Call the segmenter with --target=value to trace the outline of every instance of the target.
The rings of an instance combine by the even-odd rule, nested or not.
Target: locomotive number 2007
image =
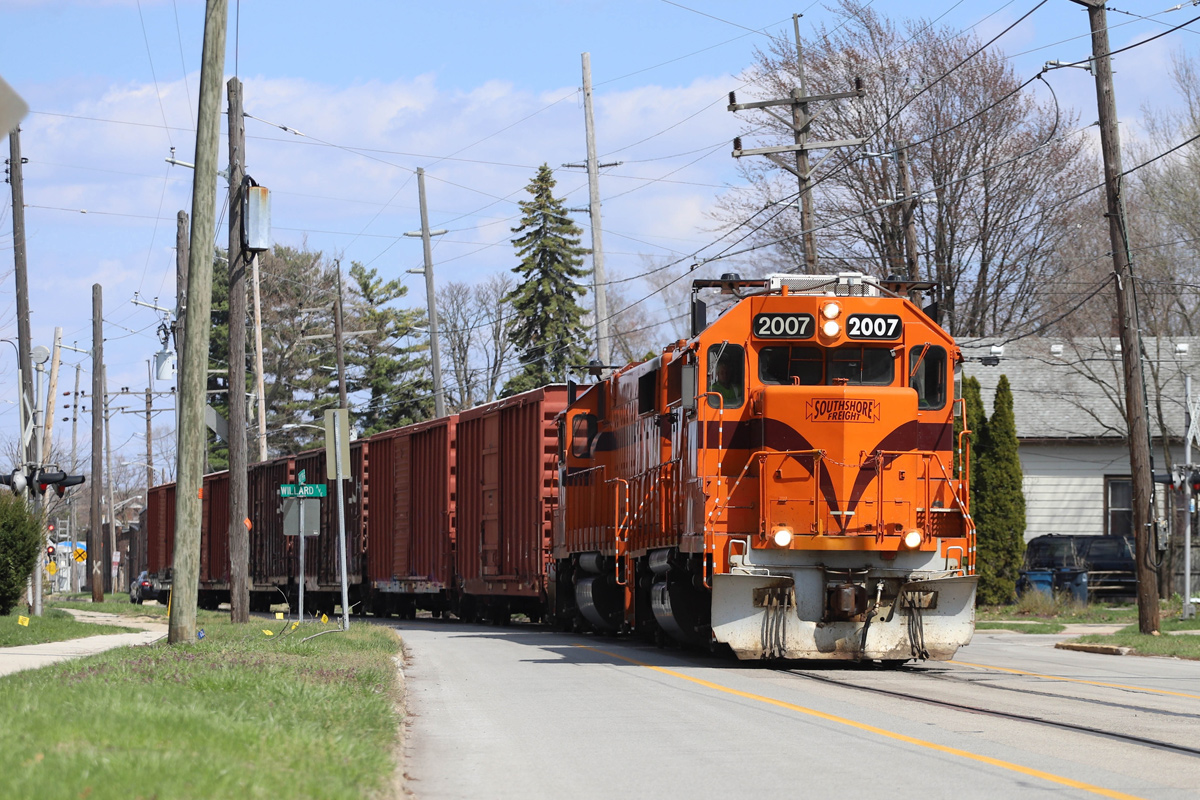
[[[814,325],[813,315],[800,313],[761,313],[754,316],[752,324],[754,335],[759,338],[812,338]]]
[[[901,318],[896,315],[879,315],[853,314],[848,317],[846,332],[848,337],[854,339],[896,339],[900,337],[903,328]]]

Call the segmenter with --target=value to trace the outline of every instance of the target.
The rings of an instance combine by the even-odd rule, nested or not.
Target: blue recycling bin
[[[1017,586],[1018,595],[1022,596],[1031,591],[1036,591],[1052,596],[1055,586],[1054,570],[1046,569],[1044,570],[1020,570]]]
[[[1072,600],[1084,604],[1088,603],[1088,571],[1083,569],[1064,569],[1057,570],[1054,576],[1054,590],[1058,593],[1069,595]]]

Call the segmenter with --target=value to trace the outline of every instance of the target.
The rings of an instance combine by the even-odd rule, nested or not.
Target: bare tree
[[[1056,249],[1073,204],[1066,200],[1098,175],[1081,136],[1070,133],[1077,120],[1051,102],[1039,103],[996,48],[981,51],[978,38],[916,19],[900,27],[857,0],[840,0],[844,23],[831,30],[822,26],[815,41],[805,42],[805,68],[810,93],[845,91],[861,76],[868,94],[860,100],[820,104],[810,132],[816,140],[869,137],[868,149],[836,151],[814,177],[817,236],[825,271],[852,269],[880,274],[899,273],[936,281],[937,319],[958,335],[983,335],[1025,327],[1038,303],[1039,291],[1055,273]],[[739,164],[749,186],[725,197],[718,217],[727,224],[749,219],[750,241],[770,245],[764,260],[774,269],[798,270],[803,264],[794,178],[761,160],[743,159]],[[795,47],[783,37],[757,56],[757,65],[746,73],[757,99],[786,96],[798,83]],[[765,113],[748,115],[770,143],[791,143],[793,131],[784,121]],[[905,222],[909,214],[917,228],[920,254],[916,265],[905,265]],[[902,196],[898,153],[907,147],[910,190],[929,203]]]

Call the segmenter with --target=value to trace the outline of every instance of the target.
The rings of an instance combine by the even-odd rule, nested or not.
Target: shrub
[[[0,616],[7,616],[16,605],[39,556],[42,539],[40,526],[23,500],[3,492],[0,496]]]

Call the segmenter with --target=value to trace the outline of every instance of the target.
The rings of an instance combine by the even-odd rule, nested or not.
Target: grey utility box
[[[270,197],[268,188],[260,186],[248,186],[243,218],[245,227],[245,236],[246,248],[251,251],[262,251],[269,250],[271,245]]]

